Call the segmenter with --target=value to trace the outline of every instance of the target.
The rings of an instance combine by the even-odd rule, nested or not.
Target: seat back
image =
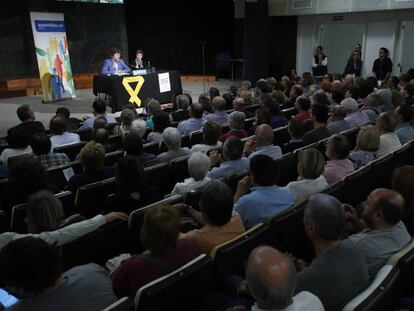
[[[122,149],[123,135],[121,134],[116,134],[114,135],[110,135],[108,140],[108,144],[109,144],[116,149]]]
[[[372,179],[370,175],[371,168],[368,164],[349,175],[344,179],[345,184],[344,189],[344,199],[341,203],[347,203],[353,206],[356,206],[367,198],[368,194],[374,189],[372,185]]]
[[[158,155],[160,152],[159,142],[155,141],[156,142],[150,142],[143,145],[143,148],[144,152],[156,155]]]
[[[15,206],[12,208],[10,222],[10,231],[18,233],[27,233],[28,231],[27,224],[25,220],[26,216],[26,209],[27,203],[23,203]],[[68,217],[76,213],[75,212],[73,201],[73,194],[69,191],[66,191],[58,193],[54,195],[61,201],[65,217]]]
[[[169,175],[171,179],[171,188],[178,182],[183,182],[185,178],[191,177],[190,176],[188,169],[188,160],[190,156],[188,155],[187,155],[171,160],[169,164]]]
[[[233,193],[235,193],[237,189],[238,182],[244,177],[249,175],[249,172],[247,171],[240,171],[242,172],[237,172],[227,175],[222,178],[222,181],[226,183],[229,186]]]
[[[131,237],[134,253],[140,253],[145,250],[139,238],[141,229],[143,224],[143,221],[146,211],[157,206],[168,204],[174,204],[182,201],[182,197],[179,195],[174,195],[155,203],[149,205],[131,212],[128,219],[129,235]]]
[[[58,147],[54,148],[54,152],[59,153],[64,153],[68,156],[71,161],[74,161],[82,148],[85,146],[87,142],[85,141],[80,141],[82,142],[72,144],[70,145]]]
[[[190,145],[193,146],[193,145],[202,143],[203,139],[203,133],[200,129],[200,131],[197,131],[190,133]]]
[[[105,154],[104,165],[107,166],[114,166],[118,161],[120,159],[123,157],[124,153],[122,150],[115,150],[117,151],[110,152]]]
[[[288,126],[284,126],[273,130],[273,145],[277,145],[281,147],[286,143],[288,143],[290,139],[290,137],[288,131]]]
[[[254,124],[255,118],[253,117],[251,118],[249,118],[245,119],[244,126],[244,128],[246,131],[252,128],[253,126],[253,122]]]
[[[33,154],[25,154],[21,155],[15,156],[8,158],[7,162],[7,166],[10,167],[16,163],[19,163],[17,162],[30,158],[34,157],[33,156]]]
[[[283,252],[287,251],[293,254],[299,258],[307,259],[312,251],[312,247],[306,247],[310,242],[305,232],[303,224],[304,211],[306,207],[307,201],[304,201],[297,204],[291,208],[280,214],[275,216],[267,221],[268,229],[265,236],[265,242]]]
[[[121,298],[109,306],[102,310],[105,311],[134,311],[135,309],[135,307],[133,301],[128,297],[125,297]]]
[[[80,161],[74,161],[67,164],[64,164],[59,166],[51,167],[47,169],[47,173],[48,183],[57,187],[58,189],[63,190],[66,186],[67,182],[71,176],[78,173],[82,171],[82,165]]]
[[[343,309],[343,311],[386,311],[393,310],[398,304],[400,296],[399,290],[400,288],[400,284],[399,280],[400,272],[397,268],[390,265],[385,265],[377,274],[370,286],[349,302]]]
[[[85,129],[79,129],[75,131],[72,132],[75,133],[79,135],[81,141],[83,141],[87,142],[91,140],[92,134],[92,129],[89,128]]]
[[[145,311],[172,310],[189,311],[194,310],[201,305],[213,289],[212,268],[211,259],[205,255],[201,255],[180,268],[166,275],[155,280],[140,288],[136,293],[134,301],[136,310]]]
[[[279,158],[275,159],[276,164],[278,165],[279,171],[279,175],[277,183],[280,186],[286,186],[289,182],[297,180],[298,176],[297,171],[297,163],[296,156],[292,153],[288,153]]]
[[[166,194],[170,193],[172,189],[170,180],[169,169],[169,164],[167,163],[159,163],[152,166],[146,167],[144,169],[145,175],[145,179],[147,183],[152,185],[157,186],[161,193],[162,194]]]
[[[128,225],[126,221],[119,220],[104,225],[92,232],[67,244],[63,245],[61,250],[64,270],[65,271],[75,266],[86,264],[92,262],[104,266],[107,260],[108,260],[123,253],[131,253],[131,247],[132,243],[128,231]]]
[[[341,202],[342,202],[346,201],[345,188],[345,182],[342,180],[339,181],[331,185],[330,186],[330,187],[322,191],[322,193],[328,194],[335,197]]]
[[[261,244],[264,244],[264,236],[268,226],[263,224],[259,224],[244,233],[233,239],[215,247],[210,254],[213,260],[214,274],[218,280],[222,280],[227,276],[233,274],[244,275],[244,271],[245,263],[249,255],[253,249]]]
[[[386,264],[390,265],[397,266],[401,272],[402,278],[407,281],[412,282],[414,279],[414,238],[410,243],[397,253],[390,257]]]
[[[189,147],[191,146],[190,139],[190,135],[185,135],[187,136],[182,136],[181,145],[183,147]]]
[[[112,177],[107,179],[86,185],[79,188],[76,195],[75,204],[80,214],[88,218],[93,217],[102,212],[106,205],[106,197],[110,194],[114,192],[115,188],[115,179],[116,178]]]
[[[394,167],[397,167],[407,165],[413,165],[414,163],[414,143],[412,142],[406,144],[398,150],[394,151],[393,156]]]
[[[342,132],[340,133],[346,137],[350,146],[351,151],[352,150],[355,148],[356,144],[357,135],[358,135],[360,129],[359,127],[356,127],[349,129]]]
[[[201,196],[202,192],[202,188],[200,189],[194,189],[186,193],[185,194],[183,200],[184,198],[184,203],[199,211],[200,210],[199,203]]]

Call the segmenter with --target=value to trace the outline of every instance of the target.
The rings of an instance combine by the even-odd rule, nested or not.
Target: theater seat
[[[255,118],[253,117],[251,118],[249,118],[245,119],[244,126],[244,128],[246,131],[252,128],[253,126],[253,122],[254,124]]]
[[[129,235],[131,237],[134,253],[141,253],[144,249],[139,238],[141,229],[142,227],[143,221],[146,211],[156,206],[167,204],[173,204],[177,203],[182,202],[182,197],[179,195],[174,195],[160,201],[131,212],[128,219]]]
[[[177,182],[183,182],[186,178],[190,177],[190,175],[188,169],[188,160],[190,156],[191,155],[187,155],[171,160],[169,164],[169,174],[171,181],[171,190]]]
[[[343,311],[388,311],[393,310],[398,305],[399,299],[399,281],[400,273],[399,269],[390,265],[385,265],[378,273],[367,289],[366,289],[353,299],[344,307]]]
[[[107,179],[86,185],[79,188],[76,195],[75,201],[75,205],[79,213],[84,216],[88,218],[93,217],[102,212],[106,205],[106,198],[109,194],[114,193],[115,187],[115,178],[113,177]]]
[[[344,190],[344,194],[342,203],[347,203],[353,206],[357,206],[360,203],[365,200],[371,191],[375,189],[373,186],[371,175],[371,168],[368,164],[349,175],[344,178],[344,184],[345,182]]]
[[[135,309],[135,307],[133,301],[128,297],[125,297],[121,298],[109,306],[102,310],[103,311],[134,311]]]
[[[11,212],[10,229],[12,232],[23,233],[27,233],[27,224],[25,220],[26,216],[26,207],[27,203],[22,203],[24,204],[17,205],[13,207]],[[58,193],[54,195],[61,201],[65,217],[68,217],[76,213],[75,212],[73,201],[73,194],[69,191],[66,191]]]
[[[329,187],[322,191],[322,193],[328,194],[335,197],[341,202],[345,201],[345,182],[342,180],[340,180],[333,184],[329,186]]]
[[[215,247],[210,253],[210,257],[213,259],[214,275],[218,280],[222,280],[227,276],[233,274],[244,275],[244,264],[253,249],[261,244],[264,244],[264,235],[267,229],[267,225],[259,224],[233,239]]]
[[[85,141],[81,141],[81,142],[65,146],[58,147],[54,148],[54,152],[59,153],[64,153],[68,156],[71,161],[74,161],[82,148],[88,143]]]
[[[159,163],[152,166],[146,167],[144,168],[145,178],[145,179],[147,183],[152,185],[157,186],[161,193],[162,194],[169,194],[172,190],[170,179],[169,170],[169,164],[167,163]]]
[[[288,126],[284,126],[273,130],[273,145],[277,145],[281,147],[286,143],[288,143],[290,139],[290,137],[288,131]]]
[[[82,171],[82,165],[80,161],[74,161],[67,164],[65,164],[58,166],[48,168],[47,171],[48,183],[57,187],[58,189],[63,190],[66,186],[68,179],[75,174],[76,174]]]
[[[155,141],[156,142],[150,142],[143,145],[143,148],[144,152],[156,155],[160,154],[159,142]]]
[[[199,131],[195,131],[191,133],[190,134],[190,145],[193,146],[193,145],[202,143],[203,139],[203,134],[201,130]]]
[[[121,134],[117,134],[113,135],[110,135],[108,140],[108,144],[112,146],[113,148],[118,149],[122,149],[123,135]]]
[[[75,266],[86,264],[92,262],[104,266],[107,261],[108,260],[122,253],[131,253],[132,242],[128,233],[128,225],[126,221],[119,220],[104,225],[92,232],[74,241],[62,246],[61,251],[64,271],[65,271]]]
[[[397,167],[407,165],[413,165],[414,163],[414,142],[409,142],[404,145],[399,149],[395,151],[394,150],[393,157],[394,167]]]
[[[347,139],[350,146],[351,151],[352,150],[355,148],[356,144],[357,135],[358,135],[360,129],[359,127],[355,127],[350,129],[349,129],[342,132],[340,134],[344,135]]]
[[[228,185],[234,194],[236,192],[238,183],[244,177],[249,175],[249,172],[247,171],[239,171],[241,172],[237,172],[224,176],[222,179],[222,181]]]
[[[382,187],[383,188],[391,188],[391,177],[394,167],[393,158],[393,154],[389,154],[370,163],[371,169],[371,176],[374,189]]]
[[[388,261],[387,260],[387,265],[397,266],[401,272],[401,277],[405,280],[404,284],[410,282],[411,285],[414,280],[414,239],[399,252],[390,257]]]
[[[116,151],[110,152],[105,154],[104,165],[107,166],[114,166],[118,161],[120,159],[124,156],[124,152],[122,150],[118,150]]]
[[[284,116],[289,120],[292,119],[290,118],[296,114],[296,108],[294,107],[290,108],[284,109],[281,111]]]
[[[9,157],[7,162],[7,166],[10,167],[13,165],[14,165],[22,160],[24,161],[24,160],[29,158],[33,158],[33,154],[22,154],[24,155],[12,156],[14,157]]]
[[[184,197],[184,203],[199,211],[200,210],[199,203],[201,197],[202,189],[193,189],[185,194]]]
[[[181,147],[189,147],[191,146],[190,139],[190,135],[185,135],[187,136],[182,136],[181,145]]]
[[[78,134],[80,136],[80,140],[83,141],[87,142],[91,140],[92,133],[92,129],[88,128],[86,129],[79,129],[72,132]]]
[[[292,153],[288,153],[279,158],[275,159],[276,164],[278,165],[279,171],[279,176],[277,181],[277,185],[280,186],[286,186],[289,182],[297,180],[298,176],[297,171],[297,163],[296,156]]]
[[[155,280],[140,288],[136,293],[134,301],[136,310],[145,311],[178,310],[183,311],[192,311],[202,304],[213,290],[212,267],[211,259],[204,253],[180,268],[166,275]]]

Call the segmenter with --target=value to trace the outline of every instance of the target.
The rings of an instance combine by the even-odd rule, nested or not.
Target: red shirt
[[[299,113],[292,117],[294,119],[298,121],[304,122],[305,121],[309,119],[310,119],[310,112],[308,111],[303,112]]]
[[[248,136],[246,132],[247,131],[241,130],[230,130],[230,131],[220,136],[218,139],[220,141],[223,143],[224,143],[227,138],[232,136],[240,138],[240,139],[245,138]]]
[[[166,272],[156,265],[139,255],[135,255],[123,261],[119,267],[114,272],[111,276],[113,283],[115,293],[119,297],[129,296],[133,299],[138,289],[152,281],[166,274]],[[179,239],[177,242],[177,247],[163,258],[170,266],[178,268],[195,258],[198,254],[192,242],[187,239]]]

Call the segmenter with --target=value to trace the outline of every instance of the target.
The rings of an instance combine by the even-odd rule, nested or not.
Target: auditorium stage
[[[42,121],[47,129],[49,121],[54,114],[57,107],[65,106],[70,110],[73,117],[81,118],[90,115],[92,110],[92,103],[96,97],[92,94],[92,89],[81,89],[76,91],[77,97],[74,99],[52,104],[41,104],[41,95],[37,95],[4,99],[0,99],[0,137],[6,136],[7,130],[20,122],[17,117],[16,112],[17,107],[23,104],[29,104],[35,112],[37,120]],[[203,82],[188,82],[183,79],[182,84],[184,93],[192,94],[193,100],[197,100],[198,96],[203,93]],[[206,88],[207,92],[210,87],[216,87],[220,90],[220,94],[227,92],[230,86],[234,84],[239,85],[241,81],[234,81],[221,79],[213,82],[206,82]],[[108,112],[110,112],[110,108],[108,106]]]

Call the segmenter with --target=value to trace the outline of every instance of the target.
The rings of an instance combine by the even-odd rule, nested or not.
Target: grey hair
[[[241,86],[246,86],[249,90],[251,87],[251,82],[247,80],[243,80],[245,81],[242,81]]]
[[[296,277],[296,270],[294,266],[292,261],[286,258],[286,263],[288,266],[288,271],[286,279],[280,287],[276,288],[269,286],[266,281],[262,279],[261,275],[255,271],[247,267],[246,272],[246,278],[253,296],[257,302],[258,306],[263,309],[275,310],[284,309],[289,306],[292,302],[292,297],[297,284]]]
[[[137,134],[138,135],[142,138],[144,135],[146,131],[147,125],[146,127],[146,122],[142,119],[135,119],[131,124],[131,129],[130,131]]]
[[[163,131],[162,135],[162,139],[169,150],[176,150],[180,148],[181,146],[181,135],[177,129],[173,127],[168,127]]]
[[[366,97],[366,101],[367,100],[371,102],[372,102],[372,106],[376,107],[381,105],[383,102],[383,98],[377,93],[373,93],[375,92],[371,93]]]
[[[155,100],[156,99],[151,99],[147,104],[147,110],[148,114],[152,115],[157,112],[161,111],[161,109],[159,101]]]
[[[316,229],[320,238],[326,240],[332,241],[340,239],[346,224],[346,215],[341,203],[338,199],[330,195],[320,193],[311,196],[308,200],[307,206],[305,210],[304,219],[304,223],[310,223],[316,226]]]
[[[244,124],[246,116],[244,112],[237,111],[233,111],[229,116],[229,123],[231,124],[232,128],[237,129],[239,130],[244,129]]]
[[[383,104],[391,105],[392,103],[392,92],[388,89],[381,89],[377,91],[377,95],[379,95],[382,100]]]
[[[134,119],[135,119],[135,115],[133,111],[130,109],[124,109],[121,113],[120,118],[122,122],[123,125],[131,125]]]
[[[176,98],[176,103],[178,108],[183,110],[187,110],[189,108],[190,102],[189,97],[185,95],[178,95]]]
[[[188,161],[188,168],[190,175],[194,180],[198,181],[203,179],[206,175],[210,168],[210,161],[209,157],[205,154],[201,152],[193,152]]]
[[[379,115],[379,120],[381,128],[386,132],[394,132],[396,126],[396,122],[397,122],[395,113],[392,111],[388,111],[390,112],[384,112]]]

